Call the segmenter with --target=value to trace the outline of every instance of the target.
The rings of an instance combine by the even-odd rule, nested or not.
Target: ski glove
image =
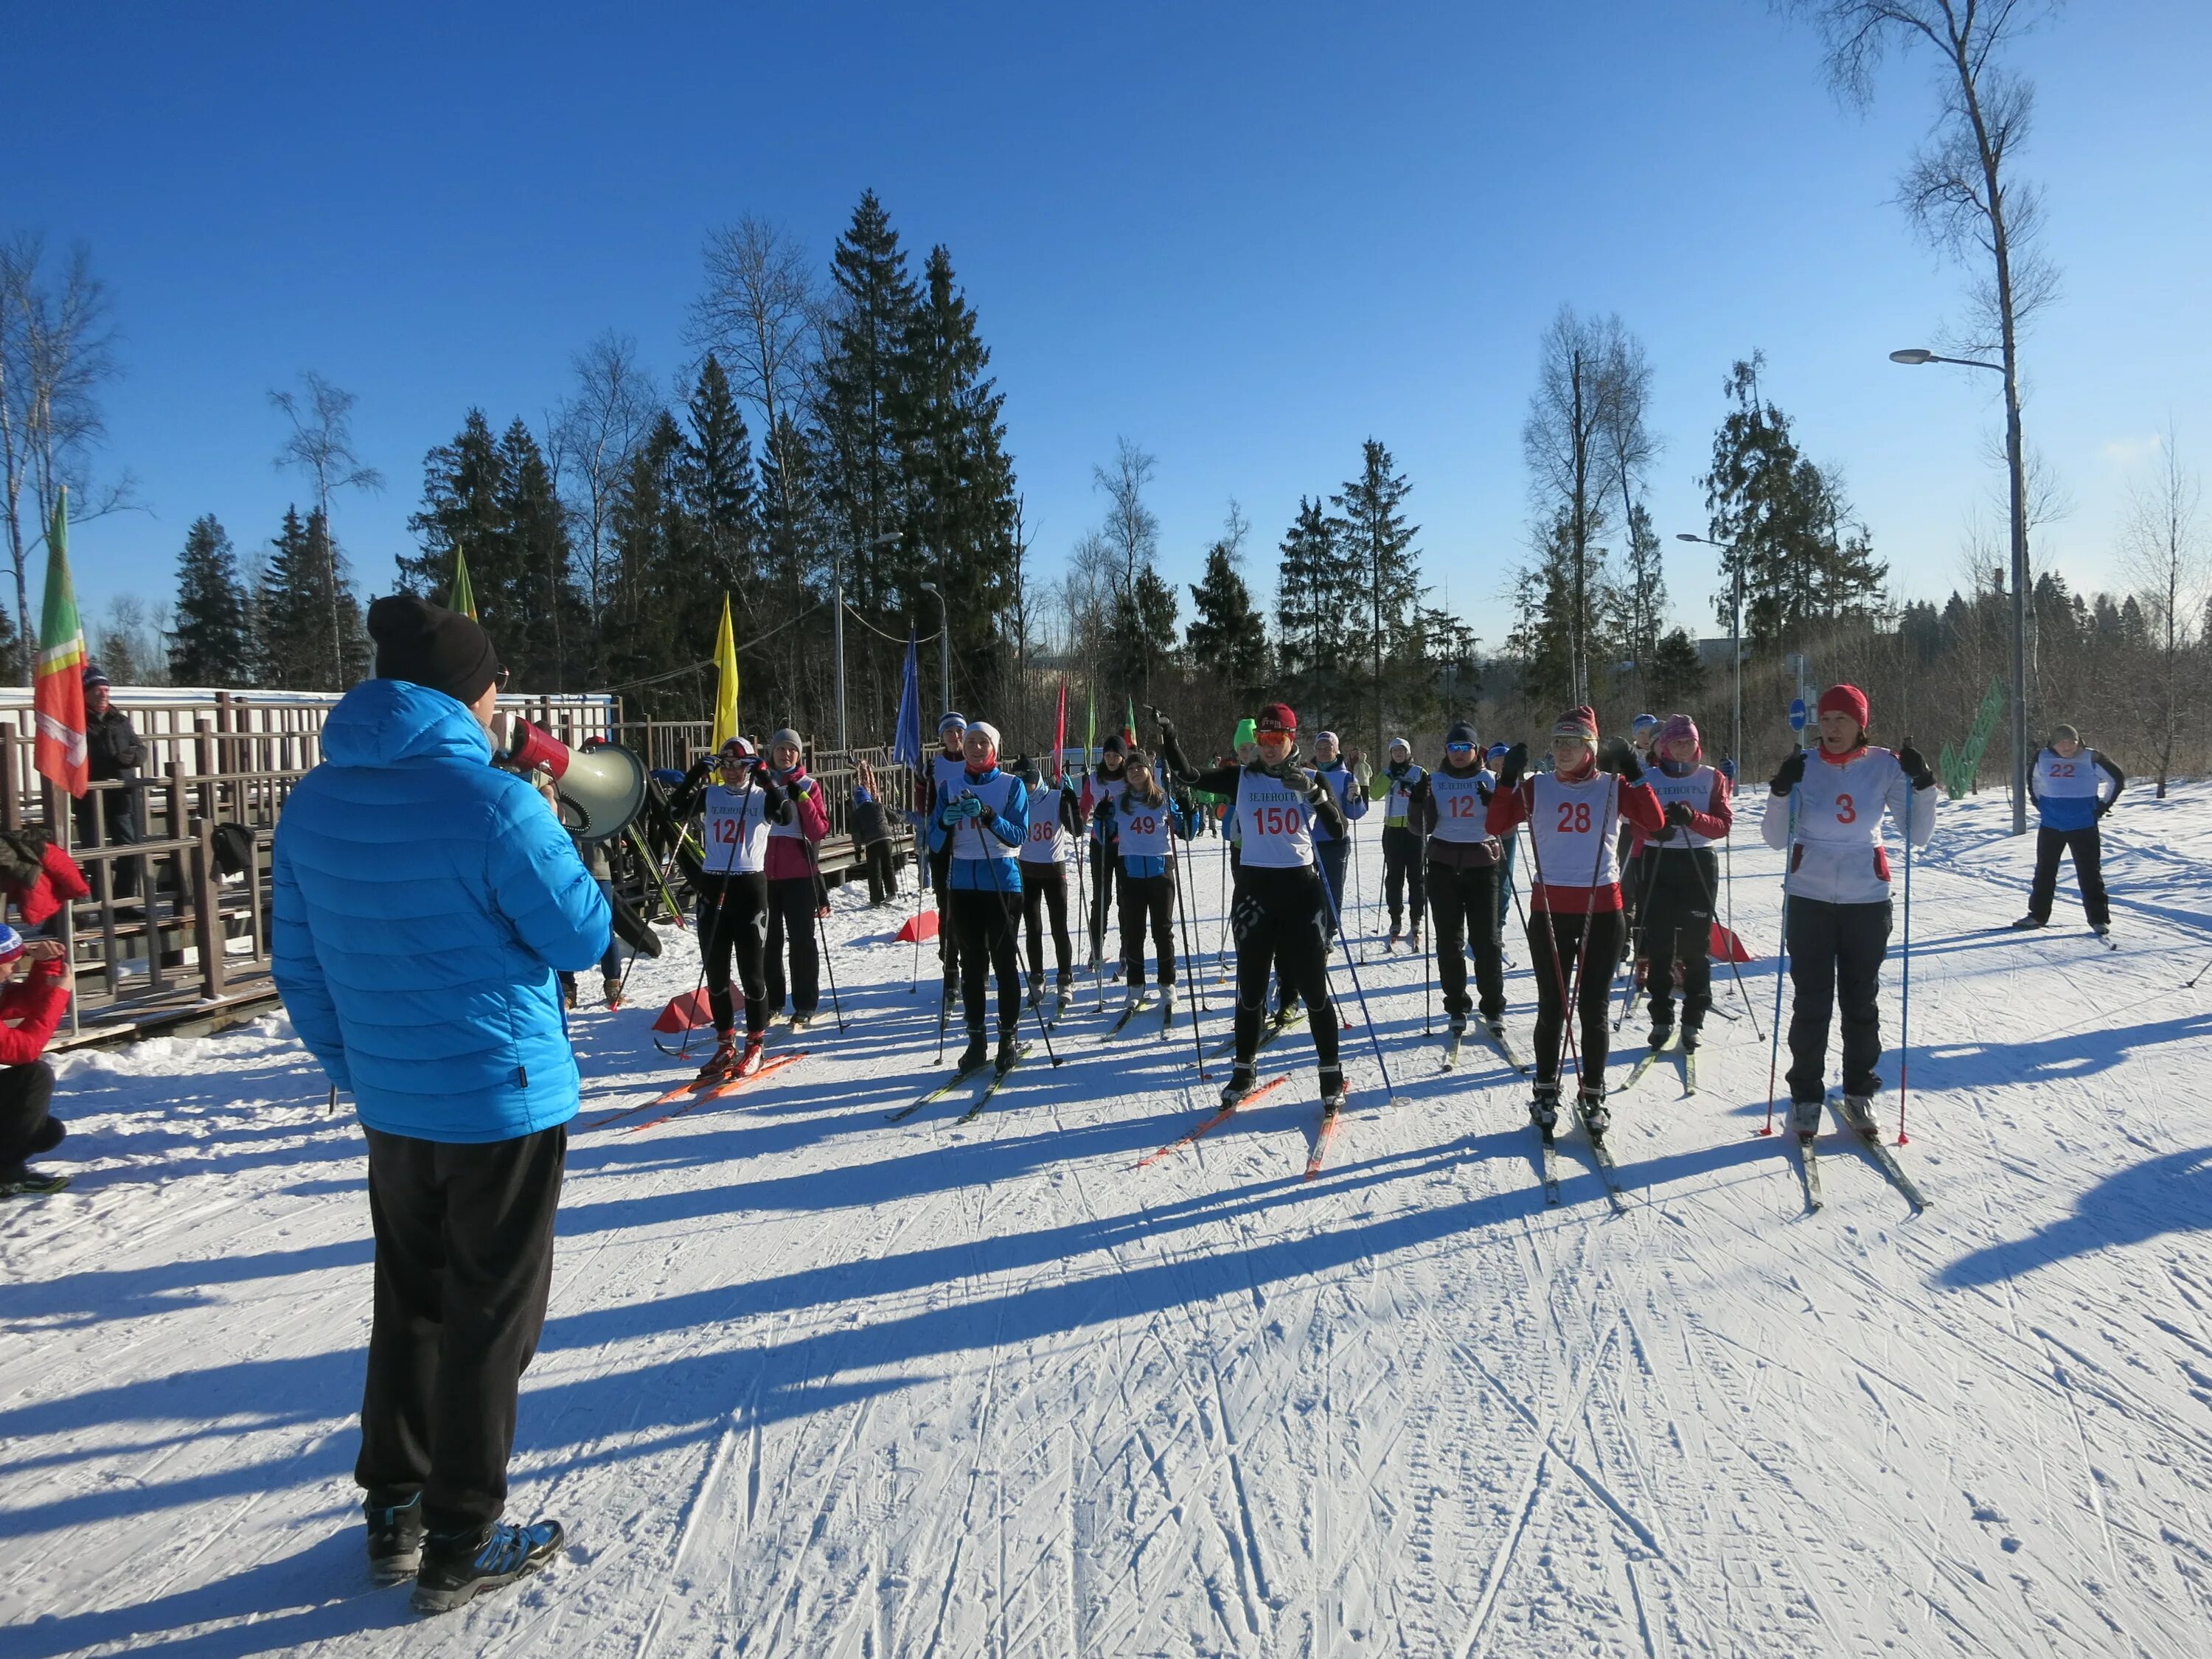
[[[1637,759],[1632,747],[1626,739],[1617,736],[1601,744],[1598,751],[1599,762],[1603,769],[1616,773],[1626,782],[1632,784],[1642,781],[1643,769]]]
[[[716,764],[715,757],[705,755],[696,761],[684,775],[684,782],[690,786],[695,786],[704,781],[714,771]]]
[[[1499,775],[1499,787],[1509,791],[1516,788],[1526,770],[1528,758],[1528,750],[1526,742],[1516,742],[1507,752],[1501,765]]]
[[[1733,757],[1722,759],[1717,769],[1723,776],[1732,785],[1737,777],[1738,770],[1737,765]]]
[[[1665,820],[1669,826],[1686,829],[1692,825],[1695,815],[1692,808],[1684,802],[1674,802],[1668,805],[1665,811]]]
[[[1930,788],[1936,781],[1924,757],[1917,749],[1908,743],[1896,752],[1898,762],[1916,791]]]
[[[949,802],[945,810],[945,816],[948,822],[973,820],[980,817],[985,811],[984,803],[970,793]]]
[[[2100,803],[2095,811],[2095,818],[2100,820],[2109,813],[2115,803],[2112,800],[2106,800]]]
[[[1796,749],[1780,764],[1771,782],[1771,792],[1777,796],[1787,796],[1803,779],[1806,766],[1807,750]]]

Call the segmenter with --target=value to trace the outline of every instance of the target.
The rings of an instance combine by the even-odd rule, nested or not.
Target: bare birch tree
[[[106,434],[98,393],[118,373],[110,299],[103,283],[92,275],[88,249],[76,245],[52,283],[45,280],[43,239],[25,232],[0,241],[0,523],[4,523],[27,681],[35,670],[34,629],[27,611],[27,561],[43,543],[63,488],[70,489],[72,521],[82,522],[134,504],[129,474],[103,489],[90,486],[89,459]],[[31,523],[24,523],[27,492]]]
[[[284,415],[294,428],[273,459],[276,469],[297,468],[311,479],[322,517],[330,610],[331,685],[342,689],[347,682],[341,581],[336,536],[331,528],[331,496],[339,488],[380,491],[385,483],[380,471],[362,465],[352,446],[350,416],[356,395],[335,386],[313,370],[301,372],[305,398],[292,391],[272,389],[267,393],[271,404]]]
[[[702,352],[714,351],[728,374],[733,391],[760,410],[763,441],[772,451],[780,489],[795,477],[799,458],[781,453],[799,429],[795,416],[805,406],[817,354],[823,300],[812,261],[803,247],[774,223],[749,216],[710,234],[704,248],[705,286],[694,303],[688,337]],[[788,500],[777,502],[787,520],[793,515]]]
[[[2151,480],[2132,491],[2124,531],[2125,568],[2138,589],[2150,628],[2153,659],[2143,700],[2157,761],[2157,797],[2165,799],[2185,711],[2201,705],[2198,697],[2197,630],[2206,611],[2207,568],[2201,533],[2202,480],[2183,466],[2171,421]]]
[[[654,380],[637,365],[635,338],[609,330],[571,359],[576,390],[556,407],[549,422],[549,450],[583,568],[584,585],[595,627],[604,622],[615,561],[611,535],[615,501],[631,462],[662,409]]]

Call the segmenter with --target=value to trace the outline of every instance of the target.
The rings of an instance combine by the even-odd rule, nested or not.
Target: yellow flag
[[[716,748],[738,733],[739,675],[735,649],[730,599],[726,592],[715,647],[715,659],[718,671],[718,685],[712,740]]]

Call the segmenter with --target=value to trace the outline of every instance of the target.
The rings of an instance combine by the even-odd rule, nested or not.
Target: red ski
[[[655,1117],[628,1126],[629,1132],[641,1131],[684,1114],[699,1104],[722,1098],[745,1085],[805,1058],[806,1051],[798,1051],[768,1059],[755,1070],[724,1079],[695,1093],[689,1099]]]
[[[1305,1168],[1304,1178],[1310,1181],[1316,1178],[1321,1172],[1328,1152],[1334,1137],[1342,1114],[1341,1108],[1334,1111],[1325,1111]]]
[[[1143,1169],[1192,1144],[1242,1109],[1261,1099],[1288,1081],[1285,1074],[1258,1086],[1235,1104],[1223,1107],[1206,1118],[1184,1135],[1140,1158],[1133,1168]]]

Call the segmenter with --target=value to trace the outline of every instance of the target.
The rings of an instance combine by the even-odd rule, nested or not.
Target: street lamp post
[[[921,591],[936,597],[940,611],[940,685],[941,692],[940,717],[952,708],[950,689],[951,642],[949,627],[949,608],[944,593],[937,584],[926,582],[920,585]]]
[[[1742,656],[1741,628],[1743,594],[1742,562],[1739,557],[1733,569],[1731,626],[1732,664],[1734,673],[1734,702],[1731,757],[1741,768],[1743,763],[1741,743],[1742,715]],[[1728,552],[1738,551],[1733,545],[1685,532],[1677,532],[1675,538],[1680,542],[1705,544]]]
[[[1892,362],[1908,366],[1942,363],[1992,370],[2005,377],[2007,461],[2009,473],[2013,651],[2012,671],[2013,835],[2026,834],[2029,756],[2027,693],[2028,556],[2023,449],[2017,394],[2012,378],[2003,364],[1942,356],[1917,347],[1891,352]]]

